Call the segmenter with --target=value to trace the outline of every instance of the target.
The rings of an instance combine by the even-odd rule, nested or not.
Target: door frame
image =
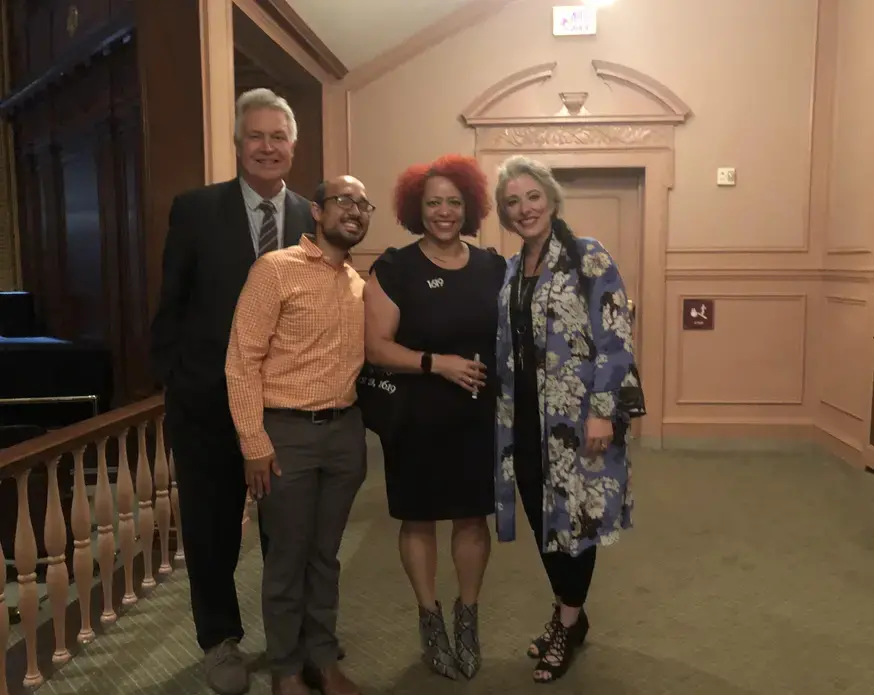
[[[663,112],[655,115],[625,115],[487,116],[487,110],[507,96],[523,88],[549,80],[555,71],[556,63],[536,65],[508,76],[483,92],[461,115],[462,122],[475,130],[475,154],[493,186],[496,180],[498,163],[513,154],[526,154],[555,169],[622,168],[643,169],[644,175],[640,272],[640,297],[647,297],[637,316],[641,340],[638,350],[646,393],[648,414],[641,424],[641,444],[653,448],[662,448],[666,336],[666,257],[669,217],[669,193],[674,184],[675,141],[674,132],[691,114],[690,108],[668,89],[652,78],[626,66],[596,60],[591,62],[598,77],[644,92],[663,108]],[[492,212],[481,228],[480,243],[497,249],[506,255],[512,244],[509,235],[502,232],[496,213]]]

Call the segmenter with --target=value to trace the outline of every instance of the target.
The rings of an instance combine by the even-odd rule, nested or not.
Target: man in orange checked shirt
[[[336,632],[340,567],[337,556],[350,509],[366,474],[365,428],[356,401],[356,380],[364,361],[364,331],[363,280],[349,262],[349,251],[366,236],[374,206],[367,200],[363,183],[347,175],[321,184],[313,198],[312,213],[316,223],[315,241],[303,236],[299,245],[264,255],[254,263],[236,306],[226,361],[230,408],[245,459],[246,482],[259,504],[260,519],[270,540],[265,557],[262,590],[263,619],[275,695],[305,695],[310,692],[301,675],[305,664],[314,666],[322,695],[358,695],[359,689],[337,667],[338,651]]]

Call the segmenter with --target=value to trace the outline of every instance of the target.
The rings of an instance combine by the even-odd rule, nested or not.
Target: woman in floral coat
[[[626,434],[631,415],[625,404],[629,394],[639,390],[633,352],[630,316],[625,288],[616,264],[601,244],[592,238],[576,238],[560,217],[562,191],[548,167],[523,157],[512,157],[502,165],[495,195],[502,226],[522,236],[524,249],[509,261],[499,300],[497,360],[501,391],[498,409],[496,484],[498,540],[515,540],[515,488],[519,492],[556,599],[553,614],[544,633],[530,644],[529,655],[539,660],[533,676],[537,682],[551,682],[565,674],[575,649],[582,644],[590,625],[583,609],[594,569],[597,546],[615,543],[621,530],[631,527],[630,464],[627,459]]]

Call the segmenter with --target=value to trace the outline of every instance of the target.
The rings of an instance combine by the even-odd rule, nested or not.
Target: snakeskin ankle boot
[[[464,605],[458,597],[454,605],[454,629],[455,651],[457,667],[467,679],[472,679],[480,669],[481,663],[481,655],[478,628],[478,604]]]
[[[441,605],[438,600],[435,610],[428,610],[419,605],[419,629],[423,652],[422,659],[429,668],[438,674],[453,680],[457,679],[457,668],[447,633]]]

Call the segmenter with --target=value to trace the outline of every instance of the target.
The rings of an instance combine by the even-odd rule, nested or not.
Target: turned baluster
[[[179,497],[176,476],[175,462],[172,449],[169,455],[169,465],[171,480],[171,485],[170,496],[176,539],[176,551],[173,559],[179,562],[184,561],[185,556],[184,551],[182,535],[182,525],[179,507]]]
[[[79,601],[81,624],[77,639],[80,644],[87,644],[96,637],[91,625],[91,615],[90,611],[92,584],[94,574],[93,555],[91,544],[91,511],[85,483],[84,462],[85,447],[79,447],[74,454],[74,485],[71,518],[71,526],[74,542],[73,565],[74,575]]]
[[[117,619],[112,600],[112,590],[115,553],[115,539],[113,525],[113,502],[106,457],[107,438],[103,438],[98,444],[98,476],[94,502],[95,517],[98,528],[98,539],[97,544],[99,565],[103,591],[103,606],[100,618],[101,624],[105,625],[114,623]]]
[[[16,568],[18,572],[19,596],[19,611],[25,639],[27,668],[23,683],[26,688],[35,688],[42,684],[44,680],[37,663],[37,623],[38,599],[36,583],[37,547],[29,510],[28,485],[30,469],[16,475],[17,485],[18,509],[14,551]]]
[[[146,434],[147,422],[143,422],[138,425],[138,458],[136,480],[136,492],[139,509],[139,529],[140,543],[144,567],[144,574],[141,586],[145,589],[152,588],[157,585],[153,575],[152,564],[152,557],[153,539],[155,526],[152,496],[153,491],[152,476],[148,460],[146,444]]]
[[[128,460],[127,446],[129,429],[125,428],[117,437],[119,453],[119,462],[117,478],[117,500],[119,524],[119,541],[124,569],[125,591],[121,602],[124,606],[135,604],[138,598],[134,590],[133,573],[133,563],[135,552],[134,502],[134,488]]]
[[[51,661],[57,665],[65,664],[72,657],[66,646],[66,614],[69,586],[69,575],[65,555],[67,539],[67,531],[61,503],[58,476],[59,457],[48,463],[48,477],[47,508],[45,520],[44,535],[48,564],[46,582],[52,612],[55,642],[55,649]]]
[[[155,421],[156,427],[156,446],[154,476],[155,488],[155,510],[160,543],[160,559],[159,574],[170,574],[173,570],[169,554],[169,537],[171,518],[170,483],[170,477],[164,442],[163,416],[159,416]]]
[[[9,621],[8,610],[5,601],[5,587],[6,583],[5,556],[3,551],[2,544],[0,544],[0,574],[0,695],[8,695],[6,668],[6,656],[8,647],[9,629]]]

